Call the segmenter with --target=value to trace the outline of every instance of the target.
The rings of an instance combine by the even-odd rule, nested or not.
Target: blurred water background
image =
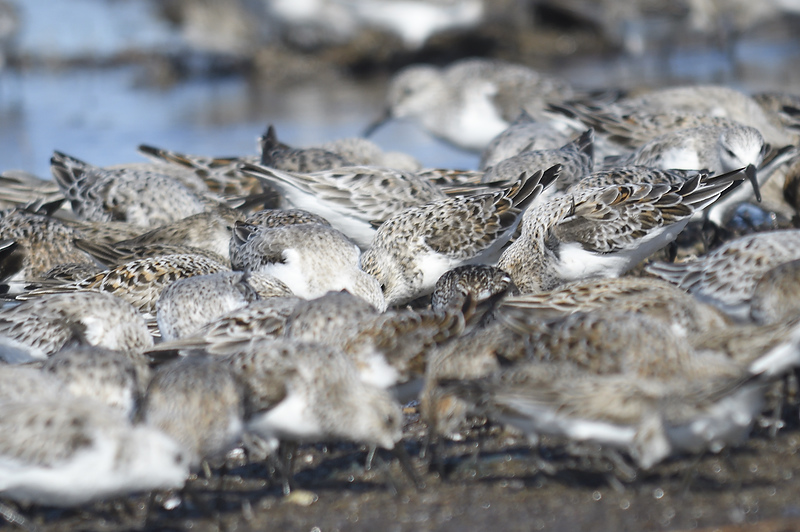
[[[774,90],[800,93],[800,0],[762,0],[746,3],[733,0],[691,0],[668,2],[649,0],[430,0],[418,3],[439,8],[454,26],[422,35],[423,22],[437,20],[407,3],[399,14],[389,10],[400,3],[390,0],[6,0],[0,3],[0,42],[4,66],[0,74],[0,170],[19,168],[49,177],[49,155],[56,149],[99,165],[141,160],[135,149],[140,142],[191,153],[223,156],[255,153],[255,140],[268,123],[274,124],[282,141],[302,147],[360,133],[380,112],[386,81],[394,70],[416,61],[443,63],[462,57],[480,55],[521,62],[588,88],[630,88],[689,83],[720,83],[749,91]],[[475,167],[478,156],[451,148],[408,124],[392,123],[378,131],[373,139],[383,147],[410,152],[428,166]]]

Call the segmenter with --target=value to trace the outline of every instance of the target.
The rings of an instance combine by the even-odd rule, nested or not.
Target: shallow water
[[[291,144],[308,145],[360,134],[369,122],[380,113],[382,93],[380,85],[342,82],[339,86],[305,86],[284,94],[261,89],[244,78],[182,82],[167,90],[138,87],[141,68],[128,66],[102,70],[42,71],[6,74],[2,82],[3,99],[0,108],[0,168],[16,168],[32,171],[42,176],[49,175],[49,158],[54,148],[101,166],[137,160],[136,145],[145,143],[190,153],[212,155],[242,155],[255,153],[256,139],[268,124],[274,124],[281,139]],[[374,140],[385,147],[412,153],[431,166],[475,166],[478,158],[443,145],[405,124],[390,124],[376,132]]]
[[[274,124],[281,140],[299,147],[360,134],[368,123],[380,114],[386,80],[326,82],[319,85],[312,82],[283,91],[262,86],[241,75],[216,79],[189,79],[163,89],[151,86],[149,69],[131,65],[105,68],[30,68],[22,72],[7,70],[0,72],[0,170],[18,168],[49,176],[49,156],[55,149],[102,166],[139,160],[135,146],[145,143],[190,153],[210,155],[241,155],[255,153],[255,140],[268,123]],[[653,87],[686,83],[720,83],[746,90],[779,90],[800,93],[800,40],[765,36],[738,43],[731,56],[714,49],[679,49],[667,54],[651,54],[640,57],[571,57],[550,73],[563,76],[576,85],[584,88]],[[373,139],[385,149],[405,151],[419,158],[426,166],[470,168],[477,166],[478,157],[453,148],[432,138],[412,125],[394,122],[378,130]],[[82,49],[81,41],[63,45],[67,55]],[[118,44],[110,40],[101,49],[115,51]],[[158,32],[152,31],[152,42],[159,43]],[[40,56],[52,48],[39,49]],[[145,39],[143,48],[153,44]]]

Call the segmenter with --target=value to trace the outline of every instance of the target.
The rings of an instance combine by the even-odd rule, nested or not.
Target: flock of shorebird
[[[404,461],[404,403],[420,413],[431,441],[462,438],[476,415],[528,437],[533,446],[541,436],[621,452],[634,466],[647,469],[677,454],[711,452],[742,442],[765,411],[765,392],[800,365],[800,230],[762,231],[734,238],[725,228],[745,204],[756,202],[769,178],[790,181],[798,151],[800,97],[787,94],[747,95],[726,87],[679,87],[630,95],[585,93],[523,66],[473,58],[442,69],[416,65],[397,73],[388,90],[386,119],[408,119],[453,144],[482,151],[480,170],[423,169],[410,155],[384,152],[366,138],[344,139],[314,148],[293,148],[279,142],[271,127],[260,140],[261,155],[216,160],[141,145],[151,162],[100,168],[56,151],[51,159],[54,182],[12,170],[0,176],[0,272],[7,287],[0,325],[0,500],[65,507],[139,491],[180,488],[189,476],[240,444],[249,452],[270,456],[287,489],[292,485],[291,445],[345,440],[396,451]]]

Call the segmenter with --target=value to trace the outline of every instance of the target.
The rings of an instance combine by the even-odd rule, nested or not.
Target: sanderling
[[[77,263],[66,263],[57,265],[46,272],[39,278],[30,283],[25,283],[24,290],[31,290],[46,285],[52,286],[78,282],[86,278],[97,274],[105,270],[97,264]]]
[[[89,256],[75,246],[72,240],[81,235],[61,221],[43,214],[38,214],[23,207],[0,211],[0,239],[8,239],[18,243],[15,260],[20,261],[18,272],[12,277],[11,282],[35,280],[59,264],[92,264]]]
[[[565,190],[571,185],[593,172],[594,166],[593,144],[594,132],[590,129],[575,139],[555,150],[529,150],[499,162],[487,170],[481,181],[486,182],[515,179],[522,173],[551,167],[556,164],[561,164],[562,170],[555,186],[550,188],[544,193],[543,197],[554,193],[558,190]]]
[[[640,313],[661,321],[681,336],[693,338],[712,330],[725,330],[731,323],[724,313],[712,306],[701,302],[691,295],[669,283],[647,278],[626,276],[614,278],[593,278],[571,282],[548,291],[509,297],[503,300],[499,309],[500,314],[509,309],[524,309],[528,315],[544,321],[579,312],[600,311],[611,308],[617,311]]]
[[[446,271],[470,261],[491,263],[493,259],[486,258],[499,251],[516,228],[523,212],[545,188],[551,185],[559,175],[560,165],[525,175],[519,180],[494,193],[451,198],[408,209],[389,219],[379,228],[371,246],[361,257],[362,269],[378,278],[388,305],[402,304],[432,291],[436,282]]]
[[[711,330],[697,336],[693,341],[693,345],[697,352],[723,355],[743,366],[747,367],[750,372],[756,375],[762,375],[768,378],[779,377],[790,369],[800,366],[800,316],[795,314],[772,323],[764,324],[744,323],[723,329]]]
[[[439,168],[425,168],[416,173],[417,177],[428,180],[448,196],[457,195],[469,195],[488,191],[485,189],[481,189],[482,179],[485,172],[473,170],[443,169]],[[519,177],[518,173],[514,178]]]
[[[726,446],[740,443],[748,436],[763,403],[763,384],[747,381],[733,364],[720,364],[715,377],[697,378],[690,374],[667,378],[654,375],[640,375],[633,371],[598,375],[571,364],[548,362],[521,363],[480,380],[454,382],[443,388],[473,405],[472,410],[521,430],[534,443],[540,435],[553,435],[576,441],[588,441],[626,450],[641,468],[648,469],[673,454],[681,452],[701,453],[709,450],[717,452]]]
[[[774,267],[800,258],[800,230],[787,230],[752,234],[732,240],[696,260],[673,264],[660,262],[649,265],[645,270],[675,284],[691,293],[702,301],[709,302],[735,318],[741,320],[747,320],[750,314],[750,305],[756,285],[761,277]]]
[[[227,365],[214,358],[195,355],[161,365],[155,371],[144,396],[141,408],[141,419],[144,424],[160,430],[176,440],[189,453],[191,466],[196,469],[202,460],[214,458],[226,452],[238,442],[244,427],[244,398],[243,389]]]
[[[359,300],[346,292],[332,292],[321,298],[298,304],[287,320],[285,337],[291,340],[335,346],[353,360],[362,381],[381,388],[394,388],[398,396],[414,398],[424,370],[427,352],[434,346],[459,335],[464,330],[464,319],[460,308],[452,312],[416,311],[410,309],[392,310],[379,314]]]
[[[321,343],[337,345],[341,346],[344,342],[338,339],[345,339],[358,333],[358,325],[366,322],[376,317],[380,314],[376,308],[365,301],[345,291],[327,293],[322,297],[300,302],[293,307],[287,317],[286,334],[290,338],[309,343]]]
[[[504,295],[512,293],[516,290],[509,274],[494,266],[479,264],[471,264],[454,268],[444,273],[436,282],[431,298],[431,308],[438,311],[461,308],[469,296],[477,306],[488,300],[501,299]]]
[[[0,282],[3,282],[20,271],[22,267],[23,258],[21,254],[17,252],[19,245],[15,240],[0,240]]]
[[[73,340],[120,351],[143,351],[153,345],[153,340],[143,319],[131,304],[109,294],[90,292],[78,292],[43,296],[0,311],[0,343],[16,346],[28,354],[15,362],[22,362],[33,359],[44,359],[61,349],[68,342]]]
[[[679,185],[699,175],[701,180],[724,179],[741,173],[744,180],[743,166],[726,175],[711,177],[708,171],[669,169],[664,169],[648,166],[618,166],[597,170],[585,176],[577,182],[572,184],[566,191],[571,194],[582,190],[609,186],[634,184],[643,185]]]
[[[768,114],[771,114],[777,118],[785,128],[796,129],[800,120],[800,98],[797,94],[786,92],[772,91],[753,94],[752,97]]]
[[[88,254],[99,264],[103,264],[106,268],[101,268],[83,277],[78,277],[74,274],[70,274],[74,280],[79,281],[108,269],[113,269],[121,267],[135,260],[152,259],[169,255],[194,255],[229,267],[230,263],[228,254],[220,255],[212,251],[181,244],[158,243],[144,244],[127,244],[123,243],[117,244],[100,243],[76,237],[74,241],[75,246]],[[43,277],[42,285],[48,280],[57,280],[64,275],[53,277],[54,270],[50,269]],[[37,283],[31,283],[29,287],[35,287]]]
[[[74,215],[70,213],[67,218],[59,218],[63,223],[74,230],[83,239],[110,244],[138,237],[150,229],[121,221],[104,221],[100,222],[79,220],[74,219]]]
[[[503,318],[518,334],[527,335],[527,353],[524,359],[486,378],[445,388],[478,407],[477,411],[516,427],[534,439],[541,434],[557,435],[580,441],[589,440],[627,449],[641,467],[648,468],[676,451],[700,452],[739,442],[747,435],[762,405],[763,384],[755,381],[748,383],[748,374],[744,367],[719,354],[697,352],[666,325],[642,315],[611,311],[573,314],[546,324],[518,309],[512,321]]]
[[[246,219],[242,213],[233,209],[221,208],[210,212],[199,213],[154,229],[135,237],[115,242],[115,247],[136,246],[145,246],[155,244],[165,244],[178,245],[207,250],[223,257],[228,257],[228,246],[235,222]]]
[[[36,201],[42,201],[53,204],[60,200],[66,201],[57,181],[52,180],[43,180],[32,174],[19,170],[6,170],[0,176],[0,191],[2,191],[3,202],[11,203],[10,207],[23,205]],[[153,163],[129,163],[104,167],[99,171],[139,173],[156,173],[177,180],[190,190],[199,194],[206,194],[208,190],[201,178],[192,171],[172,165]],[[56,209],[64,208],[56,204]]]
[[[446,197],[435,185],[412,174],[387,168],[362,166],[341,168],[307,174],[285,172],[258,165],[242,165],[242,172],[264,180],[277,189],[286,200],[294,207],[312,212],[322,217],[353,240],[363,248],[369,245],[375,233],[375,225],[409,207]]]
[[[563,100],[573,94],[567,82],[537,72],[529,68],[496,60],[466,59],[454,63],[443,69],[428,65],[412,65],[400,71],[392,78],[387,93],[385,114],[370,126],[366,136],[389,119],[410,119],[435,136],[468,150],[479,151],[485,148],[494,137],[506,129],[523,108],[535,116],[542,110],[547,99]]]
[[[0,209],[11,209],[28,205],[33,203],[40,202],[52,205],[57,209],[62,208],[65,200],[56,183],[51,179],[43,179],[29,172],[21,170],[3,170],[0,174]]]
[[[679,130],[706,126],[721,127],[731,127],[739,125],[731,119],[719,116],[672,110],[657,112],[645,108],[627,111],[622,114],[612,106],[604,107],[578,102],[570,102],[561,104],[552,104],[547,108],[554,113],[570,118],[577,118],[582,124],[595,128],[599,135],[607,137],[610,143],[618,147],[620,152],[634,150],[660,136]],[[561,116],[554,116],[553,120],[559,122]]]
[[[283,171],[302,173],[309,173],[334,169],[345,166],[351,166],[355,163],[337,154],[322,148],[293,148],[278,141],[274,127],[270,125],[260,140],[261,154],[260,164],[272,168]]]
[[[755,322],[760,324],[775,323],[794,316],[800,314],[800,278],[800,258],[776,266],[761,275],[753,290],[753,294],[750,300],[750,318]]]
[[[150,427],[133,425],[121,415],[94,400],[61,398],[3,403],[0,419],[0,496],[19,502],[68,507],[108,497],[150,490],[181,488],[189,473],[189,462],[185,452],[173,439]]]
[[[375,355],[384,357],[385,362],[392,370],[394,382],[390,384],[393,394],[404,403],[416,399],[423,384],[423,380],[429,352],[436,346],[447,343],[465,331],[465,315],[458,309],[440,312],[424,309],[416,311],[411,309],[401,309],[386,312],[364,324],[359,331],[344,343],[344,351],[355,359],[363,380],[383,388],[392,381],[385,379],[384,362],[375,360]]]
[[[440,381],[476,379],[490,375],[502,367],[525,357],[526,337],[517,334],[500,322],[496,321],[486,326],[432,349],[429,354],[425,371],[424,385],[419,397],[421,416],[428,426],[430,437],[443,436],[450,439],[459,440],[463,438],[459,431],[469,411],[468,404],[440,386]]]
[[[230,355],[225,361],[246,385],[248,410],[246,428],[275,448],[279,440],[306,442],[341,440],[370,444],[392,449],[402,436],[402,414],[399,404],[385,391],[363,382],[359,377],[354,365],[347,356],[330,346],[276,340],[259,343],[247,350]]]
[[[743,168],[752,185],[756,198],[761,201],[760,188],[770,176],[772,172],[758,170],[768,149],[761,134],[755,128],[744,126],[722,127],[705,126],[677,131],[660,136],[637,149],[633,154],[620,160],[615,159],[613,165],[639,165],[664,169],[704,170],[714,174],[721,174]],[[721,201],[717,208],[723,203],[727,205],[740,202],[747,198],[749,193],[746,188],[740,188]],[[712,221],[720,225],[722,214],[718,214]]]
[[[70,201],[74,213],[80,219],[94,221],[124,221],[144,227],[156,227],[207,210],[207,201],[175,179],[152,171],[139,171],[127,169],[109,170],[94,166],[55,151],[51,161],[53,175],[66,198]]]
[[[626,185],[586,189],[574,194],[566,194],[547,203],[529,209],[523,217],[521,236],[504,251],[497,265],[510,274],[515,284],[523,294],[551,289],[565,282],[592,277],[617,277],[672,241],[687,224],[693,214],[711,204],[736,182],[734,176],[724,179],[707,179],[700,173],[680,185]]]
[[[155,304],[157,324],[163,340],[169,340],[190,335],[206,324],[226,313],[245,306],[258,299],[258,293],[247,283],[247,275],[242,272],[219,272],[212,274],[195,276],[178,280],[164,288]]]
[[[228,313],[202,327],[192,335],[158,344],[147,352],[156,355],[165,352],[189,352],[200,350],[213,355],[224,355],[242,350],[264,339],[274,339],[284,336],[286,321],[297,305],[304,300],[294,297],[275,297],[270,299],[256,301],[246,306]],[[375,312],[372,306],[358,299]]]
[[[641,313],[606,311],[577,312],[543,322],[540,317],[524,308],[504,307],[497,318],[513,331],[528,338],[527,356],[530,360],[571,363],[595,374],[610,374],[631,371],[642,376],[657,376],[663,379],[690,372],[699,377],[705,370],[703,364],[699,364],[688,340],[677,335],[668,324]]]
[[[271,275],[284,282],[295,295],[308,299],[320,297],[330,291],[346,290],[370,303],[380,310],[385,310],[386,304],[378,281],[360,268],[359,261],[361,254],[359,247],[338,230],[328,226],[316,224],[292,225],[272,228],[236,223],[233,240],[237,247],[236,253],[232,255],[234,268]]]
[[[294,295],[289,287],[279,279],[268,274],[256,272],[248,272],[245,276],[244,281],[254,290],[260,299],[279,298],[291,297]]]
[[[106,270],[77,282],[53,286],[46,286],[29,291],[17,296],[21,301],[44,295],[71,292],[105,292],[129,302],[141,312],[154,315],[156,302],[162,290],[170,284],[180,279],[197,275],[210,274],[229,270],[228,266],[203,255],[193,254],[173,254],[134,260],[112,269]]]
[[[247,157],[210,157],[191,155],[147,145],[138,145],[138,151],[155,162],[195,172],[202,177],[209,191],[224,197],[235,197],[259,194],[263,192],[262,186],[258,180],[240,173],[238,169],[243,162],[257,163],[260,158],[254,155]]]
[[[318,224],[331,226],[325,218],[310,212],[298,209],[267,209],[254,212],[247,216],[244,222],[248,224],[261,226],[269,228],[281,227],[288,225]]]
[[[155,162],[132,162],[106,166],[100,170],[118,173],[136,173],[140,174],[149,173],[159,174],[177,181],[191,191],[201,196],[209,197],[209,189],[204,180],[202,174],[191,169],[175,165],[171,165]]]
[[[699,175],[701,180],[708,183],[716,181],[723,182],[731,178],[738,176],[749,179],[752,186],[745,187],[735,184],[724,193],[720,198],[707,208],[695,210],[692,220],[702,219],[711,221],[719,226],[728,218],[738,204],[752,194],[751,190],[756,192],[760,198],[759,180],[763,181],[770,176],[772,172],[767,172],[756,175],[756,169],[752,165],[745,168],[741,167],[726,173],[711,176],[707,170],[698,171],[694,170],[664,169],[648,166],[628,166],[614,167],[596,171],[573,184],[566,192],[576,194],[579,190],[613,185],[640,184],[659,185],[657,184],[680,185]],[[744,193],[739,192],[744,188]]]
[[[783,128],[778,118],[765,111],[756,100],[744,93],[729,87],[709,85],[696,85],[658,89],[635,96],[624,98],[604,107],[605,112],[621,116],[632,113],[645,113],[658,114],[667,113],[707,115],[727,118],[740,124],[756,128],[771,145],[780,146],[796,143],[795,136]]]
[[[776,322],[765,324],[741,324],[721,330],[708,331],[692,341],[696,350],[701,353],[726,356],[740,365],[746,367],[750,374],[765,382],[782,381],[782,387],[773,387],[769,396],[773,411],[769,418],[759,420],[770,425],[772,435],[784,425],[781,415],[782,405],[787,399],[787,377],[795,373],[800,365],[800,315],[795,313]]]
[[[704,126],[679,130],[659,136],[638,148],[631,156],[625,159],[625,164],[643,165],[666,169],[706,170],[716,174],[723,173],[752,165],[757,168],[761,163],[766,152],[766,144],[761,134],[756,128],[739,125],[731,126]]]
[[[53,375],[63,382],[66,389],[74,396],[94,399],[122,413],[125,417],[132,419],[140,403],[141,397],[150,379],[150,369],[145,356],[140,353],[122,352],[95,346],[74,346],[60,350],[44,362],[41,371]]]

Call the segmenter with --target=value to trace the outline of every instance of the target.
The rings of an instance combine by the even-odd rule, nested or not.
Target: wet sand
[[[620,469],[595,448],[566,450],[559,442],[545,441],[536,454],[525,442],[495,427],[481,427],[468,433],[464,442],[446,442],[441,449],[441,465],[429,467],[430,461],[419,457],[425,427],[409,415],[405,445],[424,487],[417,490],[396,460],[376,458],[371,469],[365,471],[366,449],[348,445],[301,447],[298,453],[295,480],[300,488],[287,497],[266,463],[229,463],[227,468],[213,469],[211,478],[192,478],[182,493],[138,496],[76,510],[28,509],[29,522],[41,530],[190,530],[194,531],[303,530],[459,531],[464,530],[677,530],[709,529],[763,531],[800,529],[800,429],[795,408],[787,414],[788,426],[773,437],[761,427],[741,447],[699,457],[678,458],[629,477],[629,461],[623,457]],[[172,510],[163,508],[180,500]]]

